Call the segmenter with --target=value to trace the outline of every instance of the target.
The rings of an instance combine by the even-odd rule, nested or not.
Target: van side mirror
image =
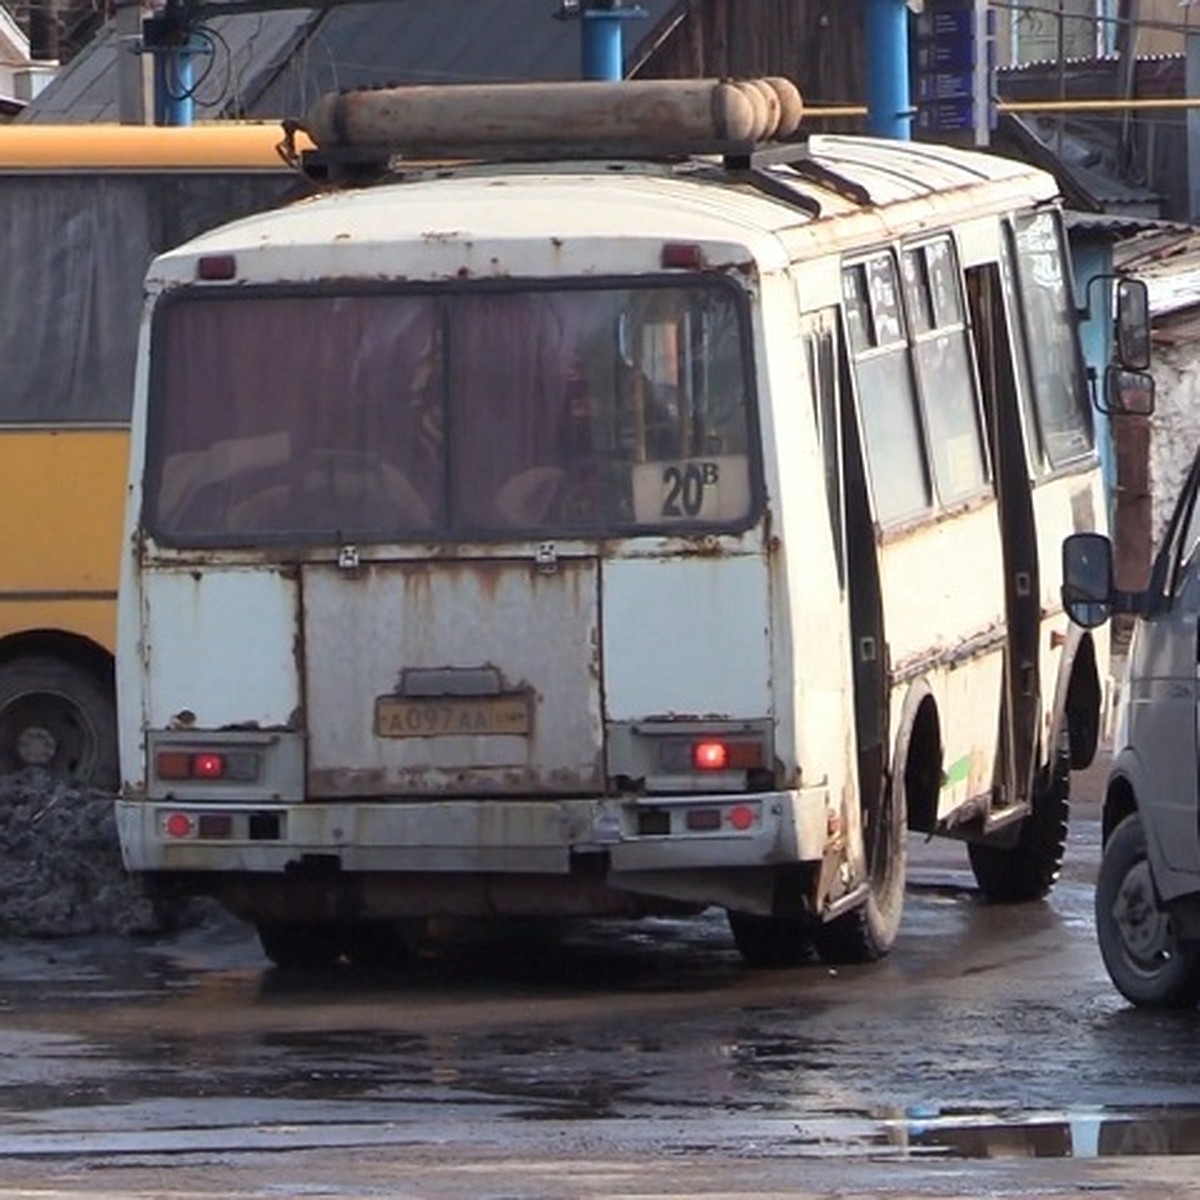
[[[1119,416],[1148,416],[1153,413],[1155,405],[1155,381],[1148,372],[1131,370],[1115,365],[1106,367],[1104,378],[1103,397],[1096,399],[1096,407],[1103,413]]]
[[[1117,280],[1115,292],[1116,318],[1115,322],[1116,356],[1119,365],[1132,371],[1146,371],[1150,365],[1150,319],[1148,290],[1144,281],[1123,277]]]
[[[1112,615],[1114,602],[1112,543],[1105,535],[1094,533],[1080,533],[1068,536],[1064,541],[1062,551],[1062,598],[1064,607],[1071,619],[1084,628],[1094,628],[1104,623]]]

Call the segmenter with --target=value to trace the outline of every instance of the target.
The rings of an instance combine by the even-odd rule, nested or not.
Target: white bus
[[[736,946],[751,965],[874,960],[893,946],[904,900],[907,830],[964,839],[981,889],[1003,901],[1041,897],[1054,884],[1065,840],[1069,770],[1089,763],[1097,744],[1107,655],[1060,607],[1060,543],[1071,530],[1103,530],[1106,512],[1054,181],[1029,165],[935,145],[823,136],[765,149],[728,117],[728,86],[692,81],[354,92],[329,101],[308,124],[332,183],[327,195],[211,232],[159,257],[150,269],[136,390],[119,629],[122,791],[116,810],[127,867],[163,884],[209,892],[257,927],[266,955],[281,965],[392,957],[427,917],[621,915],[726,909]],[[472,161],[424,168],[404,164],[439,155]]]

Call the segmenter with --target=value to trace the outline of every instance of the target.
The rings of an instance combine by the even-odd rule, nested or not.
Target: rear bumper
[[[119,799],[115,813],[126,867],[133,872],[278,874],[315,860],[350,873],[520,873],[567,875],[579,856],[606,854],[610,884],[626,873],[765,867],[819,861],[825,852],[829,825],[827,792],[823,788],[782,791],[745,796],[723,795],[651,798],[381,801],[289,804],[222,802],[206,804]],[[689,825],[689,813],[708,812],[704,830]]]

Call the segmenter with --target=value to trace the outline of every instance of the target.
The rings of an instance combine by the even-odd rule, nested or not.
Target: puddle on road
[[[999,1114],[978,1112],[935,1112],[930,1115],[912,1111],[903,1117],[884,1120],[876,1144],[911,1156],[956,1159],[1045,1158],[1082,1158],[1200,1154],[1200,1106],[1113,1111],[1104,1109],[1061,1112]]]

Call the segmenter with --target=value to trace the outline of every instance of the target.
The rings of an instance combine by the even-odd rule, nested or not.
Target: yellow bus
[[[0,773],[36,765],[73,785],[108,787],[118,782],[113,665],[118,558],[127,460],[127,431],[144,273],[154,255],[219,223],[276,205],[308,188],[281,155],[279,125],[230,123],[182,128],[127,126],[0,126],[0,203],[6,235],[1,279],[0,476],[4,487],[0,523]]]

